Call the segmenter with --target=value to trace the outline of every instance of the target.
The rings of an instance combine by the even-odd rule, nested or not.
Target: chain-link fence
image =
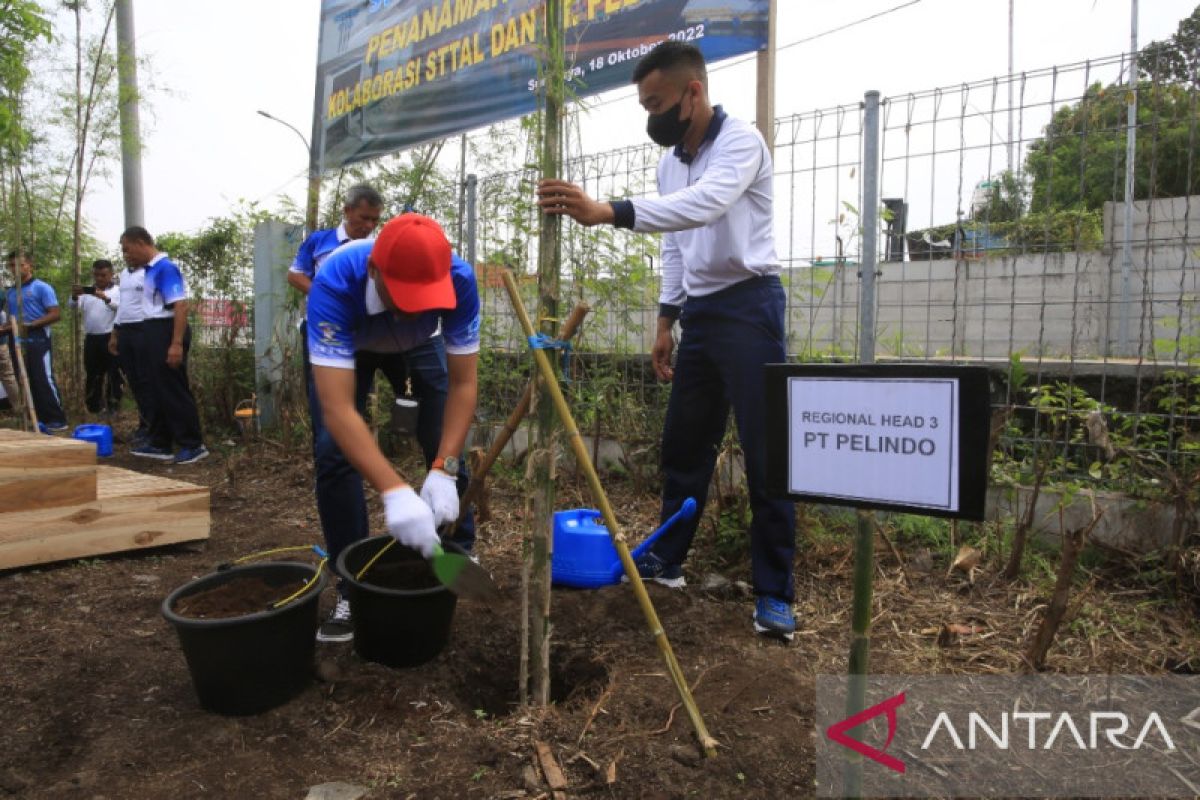
[[[873,345],[875,359],[984,364],[994,369],[997,470],[1016,480],[1035,476],[1037,464],[1053,458],[1052,476],[1136,491],[1178,479],[1200,429],[1195,361],[1200,355],[1196,305],[1200,259],[1200,89],[1193,78],[1119,56],[881,99],[878,165],[863,164],[864,115],[862,102],[781,118],[775,123],[775,236],[788,298],[788,351],[795,360],[858,360],[863,353],[859,310],[864,235],[878,237]],[[647,368],[657,309],[658,241],[613,229],[565,225],[563,305],[585,298],[595,310],[576,346],[577,398],[596,409],[597,430],[621,439],[631,416],[613,409],[642,408],[639,436],[650,435],[664,395]],[[484,397],[490,413],[504,414],[515,400],[524,350],[496,269],[510,265],[522,276],[532,308],[537,222],[531,169],[480,178],[477,255],[489,357],[495,362]],[[600,199],[652,195],[659,149],[644,145],[569,159],[564,175]],[[863,198],[864,171],[875,169],[880,197]],[[862,230],[866,203],[879,208],[879,230]]]

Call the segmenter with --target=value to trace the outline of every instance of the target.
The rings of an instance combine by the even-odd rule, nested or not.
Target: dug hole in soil
[[[448,646],[435,660],[414,669],[394,669],[360,660],[349,644],[317,646],[316,681],[285,705],[252,717],[222,717],[200,709],[175,634],[158,613],[167,592],[223,563],[258,550],[320,542],[307,449],[262,445],[184,467],[137,462],[118,450],[113,464],[212,486],[212,538],[206,542],[0,573],[0,696],[6,698],[0,736],[0,796],[28,798],[303,798],[314,785],[339,781],[365,788],[368,798],[535,798],[549,789],[535,765],[535,743],[546,744],[568,780],[567,797],[812,797],[814,773],[813,678],[847,668],[852,551],[844,535],[818,536],[816,520],[802,508],[796,574],[798,634],[790,647],[752,635],[750,599],[731,581],[748,580],[748,561],[718,560],[715,527],[703,522],[684,590],[648,589],[711,734],[721,743],[715,760],[700,760],[691,727],[629,586],[592,590],[555,590],[552,611],[553,705],[543,710],[518,708],[521,535],[526,526],[523,489],[498,478],[491,494],[492,521],[482,526],[477,550],[501,591],[494,603],[459,602]],[[871,669],[875,673],[1017,672],[1043,587],[1029,583],[1003,585],[978,574],[973,584],[944,577],[951,553],[933,553],[927,569],[910,562],[907,579],[880,546]],[[1195,620],[1139,583],[1100,573],[1076,599],[1074,615],[1090,626],[1065,626],[1051,653],[1051,668],[1064,672],[1153,673],[1200,652]],[[631,540],[638,541],[655,527],[658,498],[629,481],[606,487]],[[559,478],[557,508],[595,506],[569,474]],[[940,624],[967,619],[989,634],[938,641]],[[730,579],[699,588],[713,563]],[[334,602],[332,587],[322,597],[322,615]]]

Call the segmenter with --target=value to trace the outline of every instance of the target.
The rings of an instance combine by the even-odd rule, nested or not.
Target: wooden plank
[[[16,469],[0,466],[0,510],[6,512],[31,510],[89,503],[97,499],[97,470],[95,466],[67,467],[56,469]]]
[[[97,499],[86,503],[62,507],[0,513],[0,569],[85,557],[208,538],[210,526],[209,491],[207,487],[101,465],[98,469]]]
[[[0,428],[0,466],[15,468],[49,468],[96,465],[96,447],[93,443],[67,438],[28,433]]]

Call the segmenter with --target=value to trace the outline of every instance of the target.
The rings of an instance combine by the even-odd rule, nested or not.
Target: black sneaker
[[[652,581],[669,588],[678,589],[687,585],[683,576],[681,564],[668,564],[653,553],[647,552],[636,559],[635,564],[643,581]],[[622,582],[628,582],[628,577],[623,575]]]
[[[348,642],[353,639],[353,631],[349,601],[339,596],[337,603],[324,623],[320,625],[317,633],[316,640],[323,643],[333,643]]]

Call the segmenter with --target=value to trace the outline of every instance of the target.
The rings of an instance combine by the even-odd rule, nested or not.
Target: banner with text
[[[545,0],[322,0],[312,153],[321,172],[534,111],[538,103],[539,67],[545,39]],[[698,45],[709,63],[765,47],[769,0],[565,0],[566,73],[570,93],[577,98],[629,84],[635,63],[657,43],[670,38]]]

